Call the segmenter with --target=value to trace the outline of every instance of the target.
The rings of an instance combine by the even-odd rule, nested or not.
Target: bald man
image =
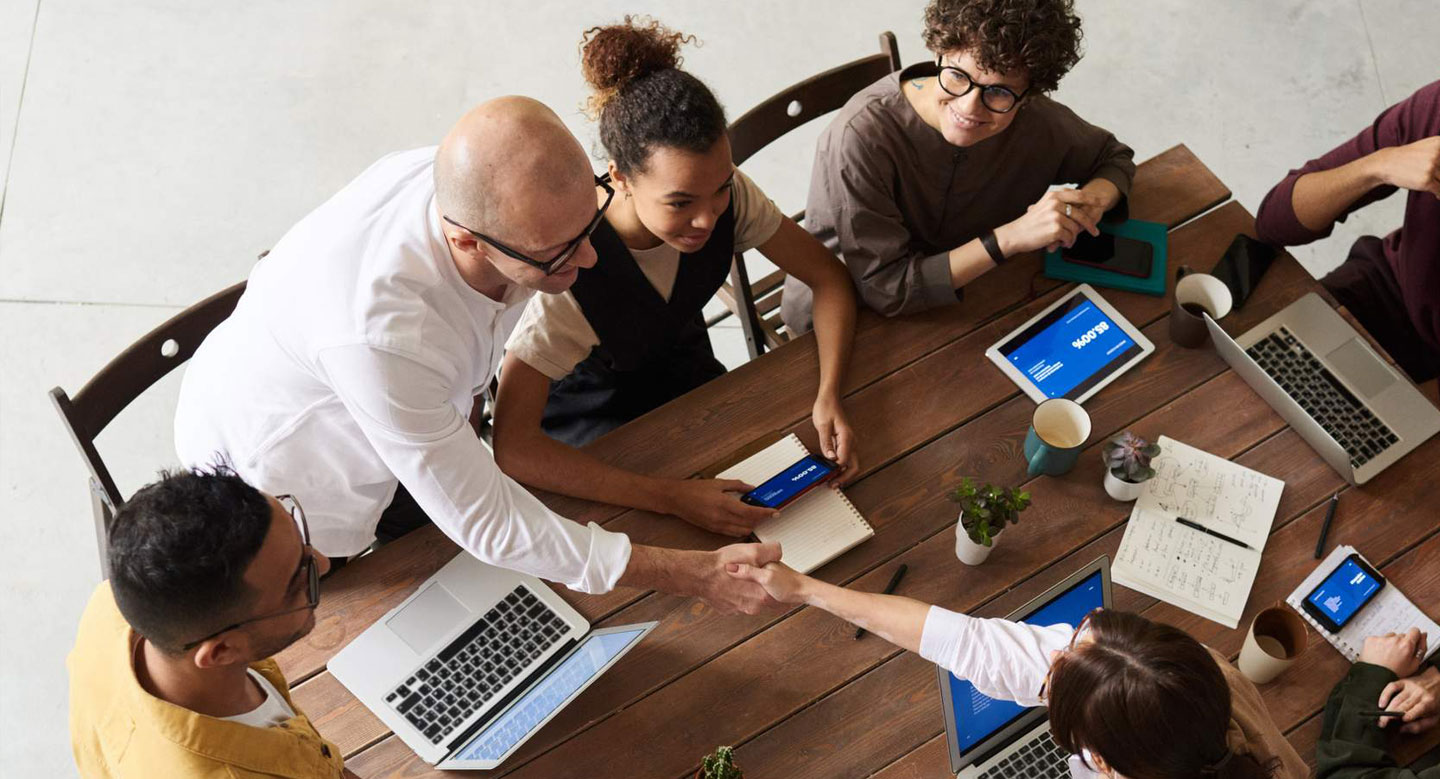
[[[509,96],[484,103],[462,118],[439,146],[387,155],[293,227],[255,267],[234,314],[213,331],[195,354],[184,377],[174,430],[181,460],[197,465],[223,458],[254,487],[272,494],[292,493],[304,500],[314,548],[333,558],[358,554],[375,541],[377,525],[406,513],[425,516],[476,558],[595,594],[622,585],[700,596],[721,610],[753,613],[776,606],[766,594],[726,575],[727,563],[779,559],[774,546],[734,545],[710,553],[631,545],[626,536],[560,517],[502,473],[468,421],[475,398],[494,377],[504,344],[533,292],[563,292],[596,257],[587,237],[598,221],[592,171],[584,150],[553,113],[534,100]]]

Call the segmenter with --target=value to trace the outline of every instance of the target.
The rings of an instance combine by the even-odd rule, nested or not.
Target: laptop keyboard
[[[1247,353],[1268,374],[1348,453],[1352,467],[1357,468],[1375,457],[1398,440],[1396,434],[1382,422],[1350,392],[1337,379],[1287,328],[1282,328],[1248,348]]]
[[[1068,754],[1054,743],[1048,730],[1044,730],[1038,737],[1033,739],[995,765],[979,775],[978,779],[1008,779],[1012,777],[1023,779],[1062,779],[1069,776]]]
[[[432,743],[440,743],[469,717],[493,699],[505,685],[563,637],[568,629],[566,623],[527,588],[522,585],[517,587],[403,683],[397,686],[384,699]]]

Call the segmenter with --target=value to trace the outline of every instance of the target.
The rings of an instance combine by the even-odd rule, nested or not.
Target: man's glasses
[[[1007,113],[1015,108],[1018,103],[1030,90],[1018,94],[1006,87],[999,85],[985,85],[975,82],[971,76],[960,68],[943,64],[943,60],[937,59],[939,70],[939,84],[942,90],[956,97],[963,97],[975,88],[979,88],[981,102],[985,108],[995,113]]]
[[[311,545],[308,527],[302,507],[294,496],[289,494],[276,496],[277,500],[287,509],[300,530],[302,541],[302,556],[298,572],[304,578],[306,585],[306,605],[253,617],[234,623],[212,633],[183,645],[180,649],[187,651],[219,635],[253,623],[316,608],[320,599],[320,582],[319,571]]]
[[[606,198],[587,227],[576,237],[565,245],[555,257],[545,261],[535,260],[495,239],[461,224],[447,216],[441,216],[445,221],[468,232],[474,237],[489,244],[505,255],[541,270],[546,276],[551,275],[563,269],[578,250],[580,244],[590,236],[599,225],[615,194],[613,189],[609,184],[609,174],[595,177],[595,184],[606,192]]]

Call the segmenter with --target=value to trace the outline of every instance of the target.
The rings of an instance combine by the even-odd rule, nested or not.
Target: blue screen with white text
[[[1011,364],[1049,398],[1070,397],[1077,388],[1083,389],[1103,377],[1102,369],[1132,354],[1139,349],[1138,345],[1092,301],[1078,293],[999,349]]]
[[[1368,574],[1351,559],[1347,559],[1310,594],[1307,599],[1338,625],[1343,627],[1380,587],[1380,582]]]
[[[760,505],[770,508],[778,507],[797,493],[829,474],[833,469],[823,460],[811,454],[747,494]]]

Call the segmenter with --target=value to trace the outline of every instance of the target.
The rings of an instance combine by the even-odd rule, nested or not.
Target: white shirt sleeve
[[[537,576],[589,594],[611,590],[628,564],[631,546],[626,536],[604,530],[594,523],[584,526],[556,514],[503,472],[449,397],[455,378],[447,376],[442,368],[364,345],[329,348],[318,356],[329,383],[377,453],[429,517],[451,539],[483,562]]]
[[[960,678],[970,681],[980,693],[994,699],[1009,700],[1024,706],[1042,705],[1040,693],[1051,662],[1050,652],[1067,648],[1074,631],[1073,625],[1056,625],[1041,627],[1000,619],[978,618],[932,606],[923,627],[920,654]]]

